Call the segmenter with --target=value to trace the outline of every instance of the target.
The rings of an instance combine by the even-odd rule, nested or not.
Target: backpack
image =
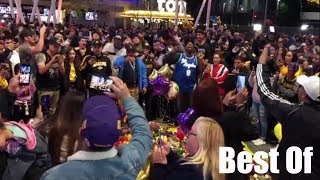
[[[33,150],[29,150],[24,146],[21,148],[19,150],[15,155],[11,156],[6,153],[6,161],[2,161],[0,167],[4,167],[3,163],[5,163],[5,169],[0,169],[2,179],[19,180],[35,180],[40,179],[43,173],[51,167],[51,157],[48,152],[48,148],[47,143],[44,137],[40,133],[35,130],[36,139],[37,143],[35,148]],[[2,159],[4,158],[2,153],[1,155]]]

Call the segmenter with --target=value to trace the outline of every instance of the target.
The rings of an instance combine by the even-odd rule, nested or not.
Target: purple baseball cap
[[[95,96],[91,98],[86,101],[83,110],[83,116],[85,120],[82,125],[81,136],[84,140],[87,146],[91,149],[108,149],[113,147],[114,143],[118,141],[120,133],[118,125],[121,119],[121,115],[119,111],[118,107],[113,99],[105,95],[100,96]]]
[[[298,63],[293,62],[288,65],[288,70],[290,70],[294,72],[297,72],[299,70],[299,66]]]

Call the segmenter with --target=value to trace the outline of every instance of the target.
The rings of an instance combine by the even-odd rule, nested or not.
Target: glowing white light
[[[275,27],[274,26],[270,26],[269,29],[270,32],[274,33],[275,31]]]
[[[262,29],[262,25],[260,24],[254,24],[253,26],[253,30],[256,31],[261,31]]]
[[[303,31],[308,29],[309,25],[304,24],[304,25],[301,26],[301,30]]]

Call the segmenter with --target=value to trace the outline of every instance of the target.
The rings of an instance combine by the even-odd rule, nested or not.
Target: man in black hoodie
[[[297,81],[300,86],[298,92],[300,104],[294,104],[282,99],[271,91],[271,86],[269,76],[271,72],[269,66],[267,65],[268,55],[268,47],[265,47],[263,52],[260,57],[256,72],[257,76],[258,89],[262,103],[271,113],[275,117],[279,120],[282,126],[283,137],[278,148],[279,154],[278,161],[278,167],[280,171],[278,179],[282,180],[291,179],[303,180],[306,179],[320,179],[320,134],[318,133],[320,130],[320,123],[319,119],[320,113],[320,78],[316,76],[307,77],[307,76],[298,76]],[[299,147],[303,151],[308,147],[313,147],[313,155],[311,158],[311,174],[305,174],[303,171],[297,174],[291,174],[287,171],[286,154],[287,149],[293,146]],[[288,158],[294,158],[293,156]]]

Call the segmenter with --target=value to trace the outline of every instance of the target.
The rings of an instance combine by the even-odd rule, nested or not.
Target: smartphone
[[[27,64],[21,64],[20,69],[20,76],[19,83],[21,86],[25,86],[30,84],[31,68],[31,66]]]
[[[270,46],[268,46],[268,56],[270,57],[272,53],[272,47]]]
[[[41,97],[41,104],[43,115],[46,116],[50,114],[50,97],[49,95],[45,95]]]
[[[113,81],[109,78],[101,77],[92,75],[94,76],[91,77],[90,88],[93,89],[99,90],[101,91],[108,92],[112,91],[110,89],[110,85],[114,84],[113,83]]]
[[[238,93],[241,89],[245,88],[245,76],[238,76],[237,79],[237,83],[236,88]]]

